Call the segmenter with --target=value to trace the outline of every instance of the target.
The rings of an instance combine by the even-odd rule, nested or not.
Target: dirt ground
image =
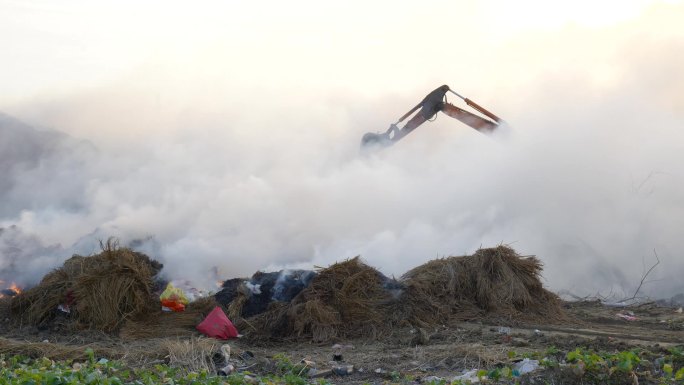
[[[305,360],[332,383],[420,383],[433,376],[450,379],[466,370],[490,368],[517,360],[525,353],[544,352],[552,346],[565,353],[579,347],[608,352],[623,351],[637,346],[655,353],[684,344],[684,314],[671,307],[664,307],[651,303],[628,307],[613,307],[604,305],[597,301],[563,303],[571,321],[561,324],[535,324],[517,325],[514,320],[508,325],[467,322],[442,326],[428,330],[399,329],[377,340],[340,340],[342,361],[334,361],[332,344],[319,345],[306,342],[257,342],[241,339],[229,341],[237,368],[260,374],[270,373],[277,363],[276,354],[284,354],[295,363]],[[91,348],[100,356],[124,360],[133,365],[147,365],[168,360],[168,352],[163,349],[163,339],[127,341],[98,332],[84,332],[72,333],[55,329],[38,329],[34,327],[10,327],[7,318],[0,327],[0,353],[11,354],[45,355],[55,359],[66,358],[78,359],[86,348]],[[342,375],[327,372],[333,368],[353,365],[353,373]],[[199,335],[195,332],[189,332],[187,336],[174,339],[188,339]],[[626,320],[633,315],[636,319]]]

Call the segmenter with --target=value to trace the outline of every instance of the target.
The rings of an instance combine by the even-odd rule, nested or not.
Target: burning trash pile
[[[411,270],[399,279],[389,278],[356,257],[315,271],[301,270],[286,270],[278,272],[257,272],[250,278],[236,278],[225,281],[221,290],[213,296],[202,296],[185,287],[169,283],[165,288],[156,277],[163,266],[145,255],[107,242],[100,254],[88,257],[75,256],[66,261],[63,266],[46,275],[39,284],[9,299],[12,320],[21,325],[66,325],[72,330],[84,328],[119,334],[124,340],[193,334],[195,329],[218,338],[236,337],[239,332],[251,339],[307,339],[318,342],[357,337],[377,338],[389,334],[397,326],[423,327],[446,324],[456,320],[489,320],[499,322],[532,321],[560,321],[565,319],[558,296],[544,289],[539,279],[543,265],[534,257],[522,257],[507,246],[478,250],[474,255],[433,260]]]
[[[0,299],[2,298],[9,297],[13,297],[22,292],[22,289],[14,282],[12,282],[9,286],[4,289],[0,290]],[[5,283],[4,281],[0,280],[0,285],[4,285]]]
[[[398,280],[391,279],[356,258],[333,265],[294,281],[305,287],[289,301],[280,301],[273,296],[274,283],[283,277],[256,275],[250,280],[230,280],[225,282],[223,290],[216,295],[218,300],[229,309],[228,315],[243,333],[250,337],[283,339],[306,338],[318,342],[329,341],[335,338],[369,337],[374,338],[390,333],[393,327],[442,325],[455,320],[487,319],[499,322],[526,321],[562,321],[565,317],[557,296],[543,288],[540,279],[542,264],[536,257],[521,257],[510,247],[501,246],[494,248],[480,249],[474,255],[433,260],[408,272]]]
[[[152,301],[154,288],[154,276],[161,270],[162,265],[143,254],[124,248],[117,248],[113,242],[102,245],[102,252],[97,255],[86,257],[76,255],[66,261],[63,266],[47,274],[37,286],[28,289],[12,298],[10,304],[11,316],[20,323],[40,326],[48,324],[60,316],[67,317],[78,328],[89,328],[110,332],[119,328],[126,320],[154,310],[156,303]]]

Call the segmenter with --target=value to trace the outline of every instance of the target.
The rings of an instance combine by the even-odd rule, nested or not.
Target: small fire
[[[20,294],[23,290],[14,282],[12,282],[9,288],[9,290],[11,290],[15,292],[16,294]]]
[[[0,298],[13,297],[19,294],[23,291],[21,287],[19,286],[14,282],[12,282],[9,286],[4,289],[0,289]],[[0,285],[4,285],[4,281],[0,280]]]

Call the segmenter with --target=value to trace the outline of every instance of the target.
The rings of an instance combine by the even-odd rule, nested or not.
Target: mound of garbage
[[[250,278],[236,278],[225,281],[221,290],[216,295],[188,300],[183,290],[170,284],[165,289],[157,276],[163,265],[142,254],[107,242],[99,254],[87,257],[73,256],[61,267],[47,274],[39,284],[10,299],[10,316],[16,323],[40,326],[62,322],[75,329],[83,328],[115,333],[126,339],[161,337],[194,333],[195,327],[211,318],[208,314],[216,315],[235,334],[233,324],[241,334],[254,339],[303,340],[325,342],[340,338],[378,338],[391,333],[398,327],[427,327],[465,320],[484,320],[500,323],[527,321],[559,322],[565,319],[559,297],[543,288],[540,278],[542,264],[536,257],[520,257],[511,247],[503,246],[479,250],[472,255],[432,260],[407,272],[399,279],[389,278],[357,257],[316,270],[288,270],[267,273],[258,271]]]
[[[556,295],[544,289],[540,279],[543,264],[535,257],[521,257],[509,246],[500,246],[495,248],[480,249],[474,255],[437,259],[412,269],[398,280],[388,278],[375,269],[365,264],[358,257],[323,268],[311,277],[310,284],[288,302],[273,299],[264,307],[270,291],[264,290],[254,295],[255,280],[233,280],[225,282],[224,295],[216,295],[229,311],[229,315],[243,333],[251,337],[285,339],[304,338],[319,342],[342,338],[364,337],[375,338],[390,333],[397,326],[427,327],[465,320],[488,320],[494,322],[540,321],[556,323],[565,319],[560,300]],[[256,296],[264,312],[245,311],[245,306]],[[232,298],[227,291],[236,293]]]
[[[10,312],[14,319],[24,324],[41,326],[49,323],[62,315],[68,315],[69,321],[77,327],[94,329],[109,332],[116,330],[127,320],[154,310],[157,302],[153,301],[154,277],[164,266],[145,255],[126,248],[119,248],[112,242],[102,244],[102,253],[87,257],[76,255],[65,261],[62,267],[54,270],[46,275],[37,286],[31,288],[12,298],[10,305]]]
[[[403,313],[413,324],[426,326],[462,320],[483,319],[496,320],[502,322],[515,320],[536,321],[558,321],[564,319],[560,298],[543,288],[540,278],[543,264],[535,257],[521,257],[511,248],[504,245],[494,248],[481,249],[469,256],[451,257],[430,261],[407,272],[401,279],[406,288],[399,305],[403,308]]]

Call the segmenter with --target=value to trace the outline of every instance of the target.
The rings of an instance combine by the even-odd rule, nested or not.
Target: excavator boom
[[[362,141],[362,147],[374,145],[388,146],[398,141],[422,124],[433,117],[440,111],[483,133],[492,133],[498,126],[502,120],[497,116],[470,99],[462,96],[450,89],[446,84],[439,87],[430,93],[417,105],[406,113],[395,123],[391,124],[389,129],[384,133],[368,133],[363,136]],[[451,92],[463,100],[467,105],[487,118],[478,115],[465,110],[447,102],[446,97],[446,92]],[[401,129],[397,125],[419,110]]]

